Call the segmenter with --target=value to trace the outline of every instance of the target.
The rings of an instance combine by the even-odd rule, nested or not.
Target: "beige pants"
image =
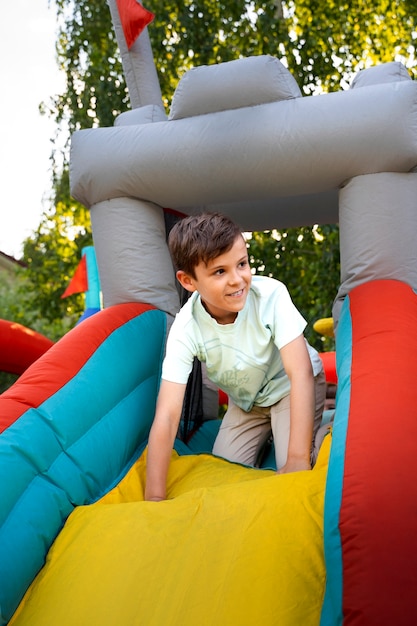
[[[213,447],[213,454],[229,460],[249,465],[255,465],[260,454],[271,433],[274,440],[276,464],[278,469],[284,465],[287,459],[290,428],[290,396],[285,397],[270,407],[262,407],[254,406],[248,413],[237,407],[229,398],[229,405]],[[316,459],[318,451],[314,448],[313,443],[321,422],[326,394],[326,386],[324,373],[320,372],[315,378],[315,416],[313,429],[312,452],[312,464]]]

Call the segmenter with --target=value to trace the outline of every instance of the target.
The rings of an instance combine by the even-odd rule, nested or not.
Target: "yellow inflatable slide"
[[[11,621],[10,626],[128,625],[133,626],[219,626],[264,624],[286,626],[319,624],[325,585],[325,570],[323,548],[323,504],[330,440],[330,435],[324,441],[317,464],[312,471],[278,476],[272,471],[247,468],[206,454],[181,456],[174,452],[169,477],[169,500],[159,503],[143,502],[146,450],[118,485],[95,504],[76,507],[48,553],[46,563],[30,587]]]

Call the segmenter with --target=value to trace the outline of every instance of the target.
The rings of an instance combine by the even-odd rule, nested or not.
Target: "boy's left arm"
[[[290,431],[287,460],[284,466],[278,469],[278,473],[286,473],[311,469],[311,462],[310,458],[312,441],[315,406],[315,396],[313,371],[304,336],[300,335],[280,350],[284,367],[291,383],[290,398]]]

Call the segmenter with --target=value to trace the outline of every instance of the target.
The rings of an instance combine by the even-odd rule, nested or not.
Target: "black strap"
[[[178,435],[180,439],[186,443],[192,435],[203,423],[202,383],[202,379],[201,364],[199,360],[195,358],[193,363],[193,367],[187,383],[184,400]]]

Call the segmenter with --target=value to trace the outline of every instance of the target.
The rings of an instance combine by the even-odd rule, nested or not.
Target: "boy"
[[[228,217],[215,213],[187,217],[176,223],[169,236],[169,246],[179,284],[193,294],[176,317],[169,334],[155,416],[149,438],[145,500],[159,501],[166,499],[166,483],[172,448],[177,433],[187,381],[195,357],[206,363],[208,378],[229,395],[229,404],[213,448],[213,453],[229,460],[254,465],[272,429],[278,473],[311,469],[311,453],[313,437],[319,427],[325,399],[325,381],[321,361],[317,352],[307,344],[303,334],[306,323],[292,302],[285,285],[271,278],[251,275],[246,244],[239,227]]]

